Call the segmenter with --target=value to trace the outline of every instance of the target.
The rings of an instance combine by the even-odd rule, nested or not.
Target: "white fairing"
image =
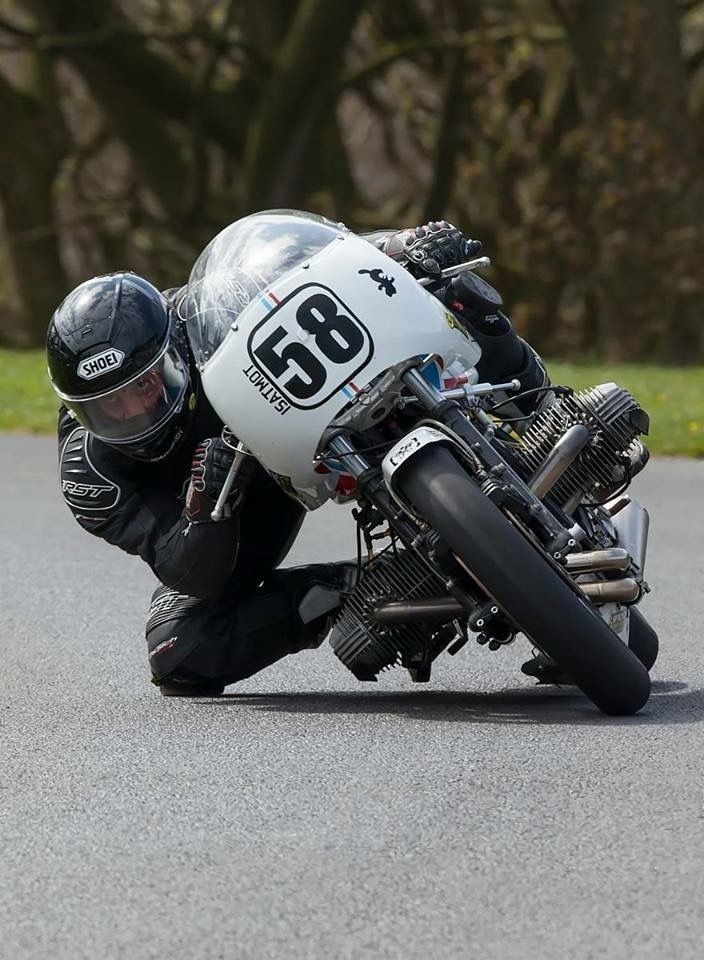
[[[314,470],[314,459],[324,430],[359,391],[385,370],[407,359],[436,353],[447,366],[457,360],[465,370],[474,367],[480,356],[480,347],[463,331],[454,316],[403,269],[367,241],[339,227],[333,227],[328,244],[265,285],[258,274],[255,290],[250,272],[245,283],[238,282],[233,294],[238,300],[228,329],[210,357],[203,351],[198,359],[206,395],[220,417],[271,472],[289,480],[295,490],[309,492],[304,499],[312,506],[310,492],[324,485],[324,478]],[[202,323],[203,298],[198,302],[197,282],[203,278],[203,267],[189,285],[190,308],[188,321]],[[224,278],[223,287],[233,290],[232,279]],[[256,216],[275,218],[276,212]],[[235,223],[218,237],[238,227]],[[319,490],[320,503],[328,497]]]

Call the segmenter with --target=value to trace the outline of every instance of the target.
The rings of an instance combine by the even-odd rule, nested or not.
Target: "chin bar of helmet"
[[[222,519],[226,503],[238,473],[244,460],[249,454],[246,448],[242,443],[238,443],[235,448],[236,455],[232,463],[211,515],[211,520],[218,521]]]

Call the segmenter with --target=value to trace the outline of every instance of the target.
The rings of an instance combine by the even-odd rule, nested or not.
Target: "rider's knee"
[[[161,586],[153,593],[145,629],[148,657],[153,680],[158,684],[175,673],[179,666],[199,643],[201,632],[198,627],[198,619],[195,615],[204,601],[180,593],[170,588]]]

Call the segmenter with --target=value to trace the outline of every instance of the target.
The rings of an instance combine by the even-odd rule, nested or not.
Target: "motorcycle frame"
[[[456,400],[445,396],[424,378],[417,368],[424,366],[424,359],[401,375],[404,384],[419,403],[427,417],[414,429],[419,430],[430,428],[428,439],[411,452],[403,462],[407,463],[428,443],[443,442],[452,446],[478,482],[487,492],[487,496],[500,506],[507,503],[539,540],[562,575],[575,587],[562,568],[564,557],[576,546],[575,529],[566,530],[504,459],[477,425],[467,417]],[[338,427],[326,435],[325,445],[331,456],[344,463],[346,472],[354,476],[361,494],[377,508],[397,535],[425,563],[442,575],[447,592],[456,600],[455,615],[461,609],[469,619],[494,601],[478,590],[474,581],[448,573],[446,565],[439,563],[435,549],[427,550],[427,535],[422,532],[411,505],[405,503],[394,488],[392,475],[385,475],[381,467],[372,465],[355,448],[349,431]],[[417,619],[418,611],[409,603],[404,618],[410,621]],[[399,608],[395,622],[401,622],[405,614]]]

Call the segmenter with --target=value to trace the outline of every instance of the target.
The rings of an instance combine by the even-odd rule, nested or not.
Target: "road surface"
[[[654,461],[637,481],[637,492],[653,513],[648,577],[654,589],[642,607],[660,633],[662,648],[650,703],[637,718],[607,719],[577,694],[539,689],[518,672],[528,646],[493,653],[471,644],[457,658],[441,657],[429,686],[413,686],[404,671],[389,671],[377,685],[357,683],[326,648],[292,657],[213,700],[167,701],[148,682],[142,626],[154,581],[146,566],[82,532],[59,500],[53,443],[45,438],[0,437],[2,515],[0,761],[0,957],[5,958],[288,958],[624,958],[701,957],[704,940],[703,616],[704,462]],[[350,522],[344,510],[331,508],[310,516],[289,562],[351,555]]]

